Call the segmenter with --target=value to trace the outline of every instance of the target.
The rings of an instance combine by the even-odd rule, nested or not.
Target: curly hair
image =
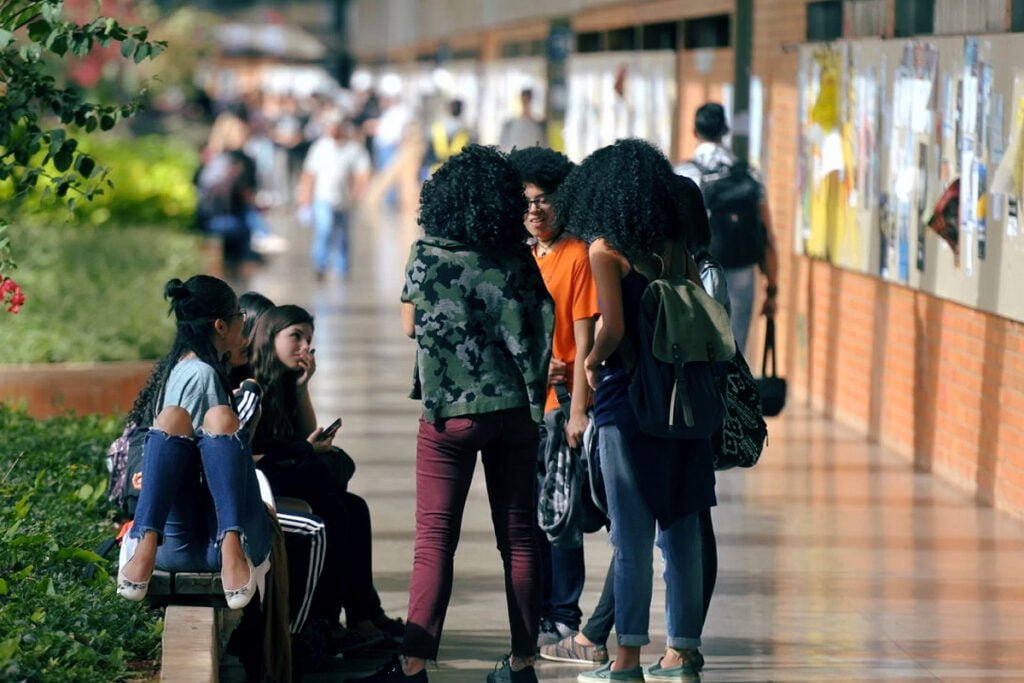
[[[495,148],[473,144],[466,147],[437,170],[424,184],[420,199],[420,211],[418,221],[427,235],[451,239],[474,246],[487,247],[506,247],[520,244],[526,235],[522,221],[527,205],[518,173],[505,156]]]
[[[594,152],[569,174],[555,198],[556,220],[567,230],[587,242],[603,239],[614,249],[632,261],[661,251],[664,239],[685,239],[686,232],[674,186],[674,174],[670,164],[662,152],[647,142],[636,139],[624,139]]]
[[[562,183],[575,166],[565,155],[551,149],[536,146],[523,149],[515,149],[507,155],[509,161],[519,173],[522,183],[535,185],[546,194],[553,194],[557,192]]]

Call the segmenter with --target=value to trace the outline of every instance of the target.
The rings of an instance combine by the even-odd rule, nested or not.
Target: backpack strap
[[[560,409],[563,413],[567,421],[570,414],[571,395],[568,390],[566,384],[560,382],[552,385],[558,401]]]

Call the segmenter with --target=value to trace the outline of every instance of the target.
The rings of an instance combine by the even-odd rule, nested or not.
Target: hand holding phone
[[[342,425],[342,418],[339,417],[333,422],[328,426],[322,430],[320,439],[333,437],[334,435]]]

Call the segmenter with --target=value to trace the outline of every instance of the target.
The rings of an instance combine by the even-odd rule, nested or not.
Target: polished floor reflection
[[[976,504],[971,497],[927,475],[914,472],[908,462],[794,403],[770,425],[769,445],[761,463],[753,470],[721,473],[718,485],[720,505],[713,511],[721,559],[718,585],[705,633],[706,681],[755,681],[1024,680],[1024,524]],[[418,405],[406,397],[412,370],[413,343],[399,333],[398,300],[407,246],[417,233],[413,217],[379,216],[363,218],[353,230],[354,266],[349,278],[316,283],[307,264],[305,233],[291,228],[292,248],[254,276],[249,285],[276,300],[308,306],[315,315],[319,370],[313,381],[314,400],[322,424],[341,414],[346,422],[338,441],[359,463],[351,488],[367,499],[373,514],[376,581],[389,614],[403,617],[412,556],[414,496],[413,461]],[[455,588],[437,668],[430,671],[431,681],[481,682],[508,647],[502,580],[481,477],[478,473],[470,498],[456,564]],[[583,602],[585,614],[596,601],[610,553],[606,534],[587,536],[588,589]],[[380,659],[353,656],[333,662],[332,670],[306,680],[338,681],[374,668]],[[649,661],[655,660],[664,637],[663,592],[655,593]],[[537,667],[541,681],[573,681],[580,668],[543,662]],[[226,666],[224,678],[237,681],[238,669]]]

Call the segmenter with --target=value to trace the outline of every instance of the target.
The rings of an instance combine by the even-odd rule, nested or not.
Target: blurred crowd
[[[263,213],[277,208],[296,212],[301,223],[315,228],[312,266],[318,279],[333,271],[342,276],[347,273],[347,215],[359,205],[407,211],[416,210],[421,183],[439,166],[479,137],[463,118],[463,102],[454,96],[424,95],[413,107],[398,75],[386,74],[375,84],[367,72],[355,72],[350,88],[323,88],[306,95],[268,90],[252,90],[232,100],[212,101],[213,121],[196,176],[199,199],[197,228],[222,240],[226,273],[236,273],[244,264],[287,249],[287,240],[271,231]],[[509,112],[501,131],[500,147],[506,151],[545,143],[544,125],[530,115],[534,93],[527,87],[521,91],[518,110]]]

